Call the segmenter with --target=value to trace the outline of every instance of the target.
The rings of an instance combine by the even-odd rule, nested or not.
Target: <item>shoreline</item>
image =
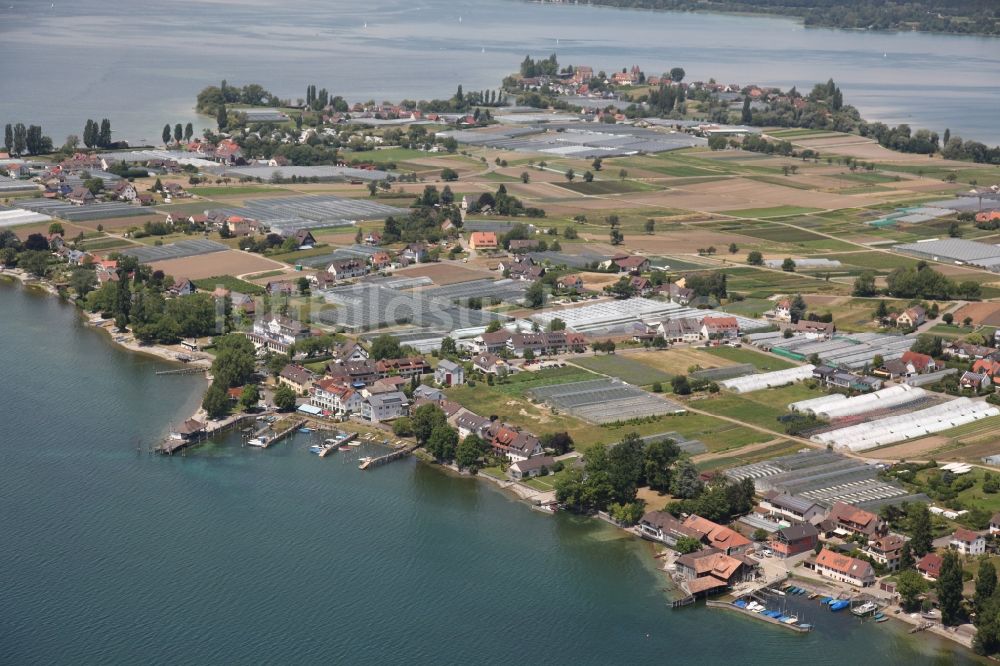
[[[174,351],[158,345],[142,346],[134,340],[119,340],[109,328],[96,322],[110,322],[93,313],[88,313],[63,297],[50,281],[29,276],[21,270],[0,270],[0,282],[18,283],[22,288],[39,290],[70,303],[91,326],[104,331],[109,342],[129,352],[143,355],[191,368],[194,362],[208,374],[209,366],[206,359],[198,359],[188,364],[183,364],[175,358]],[[539,491],[525,486],[516,480],[503,480],[483,473],[470,474],[460,471],[454,464],[444,465],[435,463],[426,456],[422,448],[413,453],[418,463],[426,463],[452,476],[484,481],[492,484],[505,495],[525,504],[532,510],[549,515],[554,515],[555,511],[549,511],[533,501],[540,495],[548,495],[547,491]],[[608,524],[624,536],[636,539],[652,547],[655,572],[665,575],[672,592],[683,591],[673,580],[668,569],[672,559],[670,548],[657,549],[660,544],[643,539],[633,528],[621,526],[603,518],[599,513],[583,517]],[[924,630],[941,639],[947,639],[974,654],[971,649],[972,638],[960,635],[957,629],[951,630],[936,623]],[[901,612],[888,615],[891,619],[913,626],[919,626],[927,620],[919,616],[914,618],[909,613]],[[242,418],[244,414],[234,414],[215,422],[215,429],[222,429],[234,420]],[[204,419],[207,425],[208,420],[200,405],[189,418]],[[908,632],[907,636],[916,637],[922,631]]]

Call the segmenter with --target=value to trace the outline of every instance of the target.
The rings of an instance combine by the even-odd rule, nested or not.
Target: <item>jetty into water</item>
[[[365,458],[359,466],[359,469],[364,470],[383,465],[393,461],[407,456],[413,453],[419,445],[413,445],[398,449],[381,456]]]

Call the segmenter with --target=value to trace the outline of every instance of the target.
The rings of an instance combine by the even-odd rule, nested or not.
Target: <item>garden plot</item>
[[[680,404],[660,397],[615,379],[603,379],[536,388],[527,393],[534,399],[545,402],[553,407],[593,423],[604,424],[654,416],[685,413],[685,408]]]

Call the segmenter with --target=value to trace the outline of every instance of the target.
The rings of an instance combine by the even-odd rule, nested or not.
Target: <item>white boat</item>
[[[260,448],[265,448],[267,445],[267,441],[261,437],[257,437],[247,441],[247,445]]]
[[[875,613],[878,609],[878,605],[870,601],[851,609],[851,612],[857,616],[862,617]]]

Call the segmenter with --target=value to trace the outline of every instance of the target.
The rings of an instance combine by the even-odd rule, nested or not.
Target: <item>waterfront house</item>
[[[660,542],[674,548],[680,538],[691,538],[700,542],[705,535],[694,528],[686,526],[678,519],[668,512],[662,511],[652,511],[646,513],[638,523],[637,528],[640,535],[646,539]]]
[[[521,480],[543,475],[548,472],[555,463],[555,459],[550,456],[539,456],[523,460],[512,463],[508,469],[507,473],[513,480]]]
[[[949,542],[949,547],[963,555],[968,556],[978,556],[984,554],[986,549],[986,542],[984,537],[976,532],[965,528],[959,528],[953,534]]]
[[[822,576],[859,587],[867,587],[873,585],[875,581],[875,574],[872,565],[867,562],[823,548],[816,557],[814,566],[816,573]]]
[[[931,552],[923,556],[916,564],[917,571],[926,579],[931,581],[935,581],[939,578],[943,562],[943,558],[935,553]]]
[[[311,336],[311,330],[305,325],[295,320],[279,315],[271,315],[254,321],[252,331],[245,334],[258,349],[265,348],[276,353],[283,354],[287,353],[290,346],[295,343]]]
[[[763,498],[758,507],[758,513],[771,520],[788,519],[794,523],[801,522],[811,522],[825,514],[825,509],[817,503],[803,497],[775,491],[764,492]]]
[[[801,523],[779,529],[771,537],[768,544],[777,558],[785,558],[811,551],[816,547],[819,531],[811,523]]]
[[[676,561],[675,568],[685,579],[685,586],[688,592],[693,595],[705,594],[718,590],[725,589],[752,577],[755,568],[752,562],[733,557],[713,548],[709,548],[680,556]]]
[[[287,364],[280,372],[277,378],[278,384],[286,386],[292,389],[297,393],[302,394],[310,389],[315,378],[314,374],[303,366],[296,364]]]
[[[683,522],[684,526],[701,532],[704,536],[702,540],[709,546],[723,552],[728,555],[745,552],[751,544],[750,540],[734,530],[694,514],[687,517]]]
[[[447,359],[443,359],[438,363],[434,373],[435,382],[442,386],[448,387],[461,385],[465,383],[464,369],[461,365]]]
[[[878,515],[842,502],[835,502],[827,517],[823,522],[823,526],[828,532],[857,535],[873,539],[886,533],[886,524]]]
[[[894,571],[898,570],[900,565],[903,545],[907,542],[902,536],[895,534],[891,534],[868,542],[862,549],[863,552],[876,562],[890,571]]]
[[[408,415],[409,401],[405,394],[399,391],[368,395],[361,405],[361,417],[373,423],[380,423]]]
[[[176,427],[172,427],[170,433],[170,439],[181,441],[189,441],[196,438],[205,432],[205,424],[195,419],[188,419]]]
[[[360,393],[334,379],[323,379],[314,384],[310,398],[310,403],[331,415],[342,417],[360,412],[363,400]]]
[[[493,422],[488,418],[482,417],[466,409],[465,413],[461,413],[456,417],[454,426],[458,429],[460,439],[464,439],[471,435],[475,435],[487,439],[488,437],[487,431]]]
[[[492,421],[486,430],[486,434],[491,446],[496,454],[505,456],[508,460],[515,462],[543,454],[544,451],[539,440],[534,435],[519,430],[513,426],[496,421]]]

